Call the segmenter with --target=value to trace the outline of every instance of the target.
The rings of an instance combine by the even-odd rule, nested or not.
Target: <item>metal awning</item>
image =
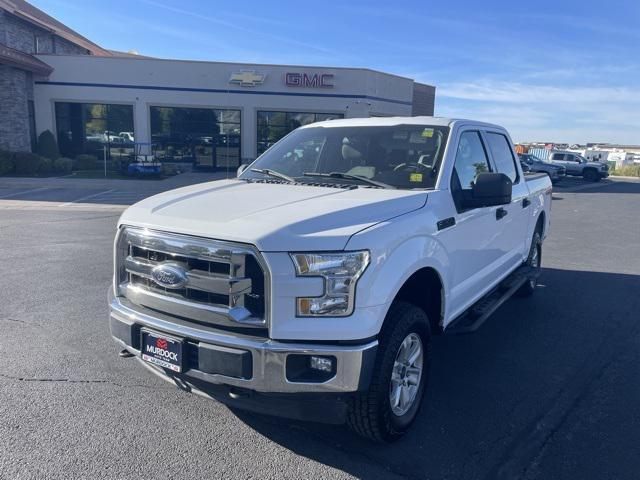
[[[47,76],[53,72],[53,68],[44,62],[31,55],[9,47],[1,43],[0,44],[0,64],[10,65],[10,66],[29,71],[39,75]]]

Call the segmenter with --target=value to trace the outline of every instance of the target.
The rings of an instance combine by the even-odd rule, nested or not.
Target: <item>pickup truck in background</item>
[[[415,419],[426,391],[432,335],[473,332],[511,295],[529,296],[534,292],[540,270],[542,244],[549,227],[551,183],[547,174],[524,175],[507,131],[500,126],[474,121],[424,117],[331,120],[304,126],[287,135],[247,167],[240,167],[238,178],[193,185],[148,198],[128,208],[120,218],[115,241],[114,285],[110,301],[110,330],[125,356],[134,356],[151,371],[184,390],[219,400],[233,407],[298,419],[349,424],[360,435],[379,441],[393,441],[405,433]]]
[[[565,167],[545,161],[533,155],[525,153],[518,154],[523,169],[527,168],[529,172],[538,173],[544,173],[548,175],[551,180],[552,184],[556,184],[565,177],[566,173]]]
[[[590,161],[578,154],[573,152],[562,152],[556,151],[550,154],[549,159],[551,163],[562,166],[566,169],[566,175],[575,176],[581,176],[587,181],[597,182],[609,176],[609,166],[605,163]]]

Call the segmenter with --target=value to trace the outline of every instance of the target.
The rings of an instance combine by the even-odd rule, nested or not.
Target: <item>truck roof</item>
[[[443,126],[452,126],[456,123],[479,125],[487,127],[497,128],[503,130],[503,127],[494,124],[466,119],[429,116],[416,116],[412,117],[404,116],[398,116],[394,117],[382,117],[354,118],[338,119],[325,121],[309,124],[300,128],[319,127],[331,128],[334,127],[353,127],[376,126],[420,125]]]

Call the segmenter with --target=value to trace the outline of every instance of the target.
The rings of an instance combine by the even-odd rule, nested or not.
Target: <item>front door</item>
[[[496,269],[504,252],[498,248],[498,230],[496,216],[497,207],[488,207],[465,209],[461,203],[464,196],[469,195],[477,174],[492,170],[487,149],[480,132],[476,130],[466,130],[461,132],[457,144],[455,162],[450,185],[455,223],[452,227],[441,230],[438,234],[441,243],[447,250],[451,264],[450,303],[455,307],[447,314],[449,321],[465,310],[483,293],[477,286],[481,285],[490,286],[496,277]]]

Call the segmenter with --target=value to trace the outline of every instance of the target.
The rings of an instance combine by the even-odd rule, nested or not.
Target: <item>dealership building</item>
[[[96,45],[24,1],[0,0],[0,149],[31,150],[39,133],[48,129],[55,134],[62,154],[71,157],[84,153],[118,155],[145,152],[162,161],[187,162],[218,168],[233,167],[260,154],[273,143],[298,126],[322,120],[351,117],[433,115],[435,87],[403,77],[361,68],[348,68],[228,63],[158,59],[108,50]]]

